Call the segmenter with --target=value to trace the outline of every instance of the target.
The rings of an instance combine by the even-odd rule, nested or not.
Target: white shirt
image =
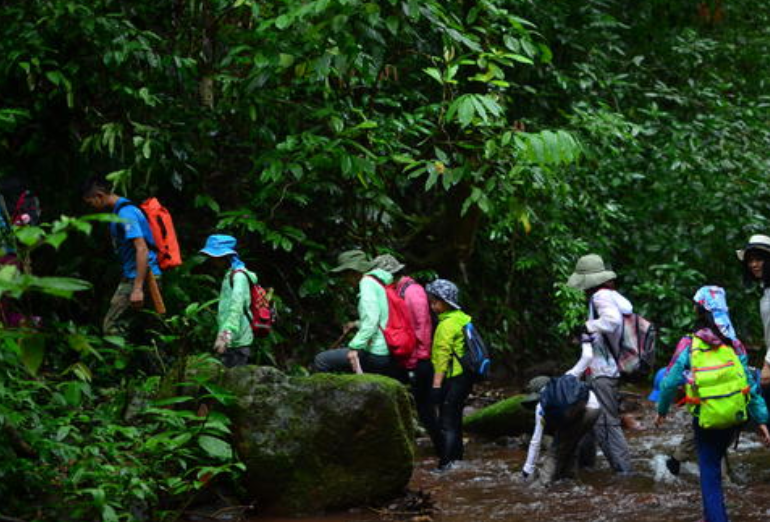
[[[535,428],[531,439],[529,445],[526,463],[524,464],[523,471],[528,475],[534,472],[541,447],[541,442],[545,427],[544,411],[540,403],[538,402],[535,413]],[[599,403],[593,391],[589,391],[589,397],[585,407],[588,409],[599,409]]]
[[[623,332],[623,316],[633,313],[633,305],[617,291],[608,289],[602,289],[594,293],[589,303],[589,317],[586,323],[586,330],[597,335],[593,345],[593,356],[588,364],[594,377],[603,376],[616,378],[620,376],[616,361],[606,346],[605,337],[611,343],[612,347],[617,348]]]

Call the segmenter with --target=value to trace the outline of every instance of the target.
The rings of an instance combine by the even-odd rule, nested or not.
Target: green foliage
[[[603,255],[620,275],[619,286],[640,311],[661,326],[664,355],[691,326],[690,297],[701,283],[725,285],[740,336],[760,345],[755,294],[740,289],[740,269],[733,254],[752,232],[767,232],[768,173],[770,169],[768,11],[760,0],[737,0],[706,10],[689,1],[554,0],[549,2],[488,0],[477,2],[393,0],[182,1],[171,3],[65,0],[13,0],[0,7],[0,178],[21,177],[34,185],[51,215],[83,213],[75,187],[87,176],[101,172],[134,199],[157,194],[172,210],[186,256],[185,266],[163,276],[164,295],[172,315],[155,328],[152,346],[141,348],[92,334],[118,275],[96,217],[61,218],[49,225],[3,230],[3,241],[19,247],[22,268],[0,268],[0,293],[18,298],[27,315],[43,315],[45,329],[3,332],[0,354],[10,400],[6,416],[19,424],[21,410],[43,419],[39,441],[50,441],[67,422],[82,430],[81,415],[93,416],[142,374],[131,362],[137,352],[163,367],[177,357],[210,350],[214,328],[213,305],[221,275],[209,273],[195,253],[209,232],[236,234],[242,256],[266,286],[275,286],[282,317],[275,334],[259,347],[261,359],[302,372],[313,354],[338,336],[338,327],[354,314],[354,296],[327,274],[337,251],[357,246],[372,254],[395,252],[425,281],[438,275],[458,280],[464,291],[461,298],[496,352],[496,364],[523,378],[534,361],[551,360],[566,366],[578,355],[567,339],[585,317],[585,297],[563,286],[578,257],[591,251]],[[171,447],[198,465],[227,466],[224,433],[198,433],[188,439],[178,419],[158,406],[142,420],[149,438],[176,427],[152,449]],[[101,490],[92,483],[68,491],[106,517],[127,517],[131,486],[116,501],[109,480]],[[132,462],[126,473],[149,477],[148,506],[173,489],[156,469]],[[67,480],[49,470],[41,474],[41,485]],[[109,410],[99,426],[126,426]],[[128,457],[144,463],[145,450],[131,445]],[[53,468],[69,461],[59,454],[44,461]],[[191,474],[173,486],[194,488]]]

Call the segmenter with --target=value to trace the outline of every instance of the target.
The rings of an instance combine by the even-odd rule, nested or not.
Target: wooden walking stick
[[[158,314],[163,315],[166,313],[166,309],[160,289],[156,279],[152,271],[148,268],[146,279],[147,285],[153,305],[154,309]]]

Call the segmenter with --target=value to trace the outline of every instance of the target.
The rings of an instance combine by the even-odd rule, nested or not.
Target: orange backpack
[[[147,218],[155,245],[155,252],[158,257],[158,265],[162,271],[182,264],[182,253],[179,249],[179,243],[176,238],[176,230],[174,230],[174,222],[171,218],[171,214],[166,207],[160,204],[157,198],[147,198],[139,207]]]

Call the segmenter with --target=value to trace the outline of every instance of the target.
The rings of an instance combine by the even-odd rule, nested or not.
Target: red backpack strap
[[[252,319],[251,309],[252,289],[253,282],[245,269],[233,269],[230,274],[230,279],[231,291],[234,284],[234,277],[236,273],[242,273],[246,277],[249,288],[249,299],[244,306],[246,315],[251,323]]]
[[[230,274],[230,281],[231,287],[233,286],[234,282],[234,277],[236,273],[243,273],[246,278],[249,285],[251,286],[252,282],[252,281],[247,272],[245,269],[240,268],[238,269],[233,269]]]

